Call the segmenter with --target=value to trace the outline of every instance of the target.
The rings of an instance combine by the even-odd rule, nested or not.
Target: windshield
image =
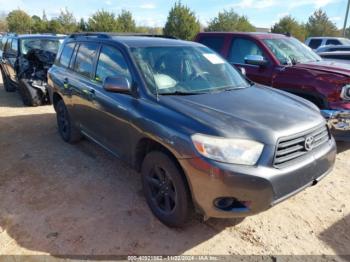
[[[147,83],[149,90],[154,94],[195,94],[220,91],[242,88],[249,86],[248,82],[229,64],[213,51],[206,47],[184,46],[174,46],[170,47],[156,47],[134,48],[130,49],[135,60],[142,72]]]
[[[289,38],[265,39],[264,41],[267,46],[274,54],[281,64],[286,65],[308,62],[313,62],[323,60],[318,55],[305,45],[296,39],[291,37]]]
[[[63,39],[25,39],[21,40],[21,53],[25,55],[31,50],[36,49],[37,49],[50,52],[57,54],[59,48],[63,41]]]

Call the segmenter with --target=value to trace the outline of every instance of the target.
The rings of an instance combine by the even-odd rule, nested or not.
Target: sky
[[[301,22],[306,22],[308,18],[317,8],[321,8],[326,11],[331,20],[336,23],[339,28],[343,27],[347,0],[182,0],[182,3],[186,5],[194,11],[201,23],[205,25],[222,10],[232,8],[241,15],[246,15],[255,27],[270,27],[282,17],[286,15],[291,15]],[[137,25],[152,26],[163,26],[166,20],[169,10],[176,0],[47,0],[43,1],[39,0],[0,0],[0,13],[4,13],[19,8],[27,12],[31,15],[35,14],[41,16],[44,9],[49,18],[57,17],[61,9],[67,8],[78,18],[87,18],[92,15],[95,11],[103,9],[117,14],[123,9],[131,11],[136,21]]]

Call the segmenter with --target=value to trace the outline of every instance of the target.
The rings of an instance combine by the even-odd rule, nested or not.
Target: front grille
[[[330,140],[331,136],[327,126],[322,126],[307,132],[293,136],[282,138],[278,141],[277,149],[275,154],[274,165],[277,168],[282,168],[294,163],[294,162],[307,155],[314,150],[323,144]]]

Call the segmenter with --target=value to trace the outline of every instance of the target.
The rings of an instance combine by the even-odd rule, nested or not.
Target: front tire
[[[65,104],[63,100],[61,100],[57,102],[56,109],[56,113],[58,129],[60,135],[62,139],[66,142],[71,144],[76,143],[81,140],[82,136],[80,131],[75,125],[70,116]]]
[[[153,213],[161,222],[170,227],[179,227],[184,226],[189,219],[191,212],[191,199],[188,187],[185,178],[174,161],[165,153],[158,151],[153,151],[146,156],[143,162],[141,174],[142,174],[142,181],[144,193],[148,204]]]
[[[43,103],[43,99],[42,94],[40,91],[33,88],[29,86],[26,79],[20,79],[19,82],[19,92],[22,99],[23,104],[26,106],[34,106],[32,107],[41,106]]]

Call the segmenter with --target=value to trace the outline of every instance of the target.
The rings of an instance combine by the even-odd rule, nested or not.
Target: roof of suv
[[[347,38],[343,37],[309,37],[306,39],[346,39],[349,40]]]
[[[269,33],[259,32],[202,32],[198,34],[201,35],[230,35],[245,36],[249,36],[258,39],[267,39],[279,38],[283,38],[288,37],[282,34]]]
[[[20,39],[37,38],[52,38],[50,39],[58,38],[62,39],[66,37],[66,35],[54,34],[22,34],[20,35],[11,35],[12,37],[16,37]]]
[[[201,46],[201,44],[193,42],[180,40],[170,37],[158,35],[147,35],[137,34],[133,35],[123,34],[101,33],[81,33],[83,34],[77,33],[79,34],[73,34],[68,37],[67,41],[82,40],[99,40],[116,42],[120,43],[129,47],[143,47],[176,46]]]

